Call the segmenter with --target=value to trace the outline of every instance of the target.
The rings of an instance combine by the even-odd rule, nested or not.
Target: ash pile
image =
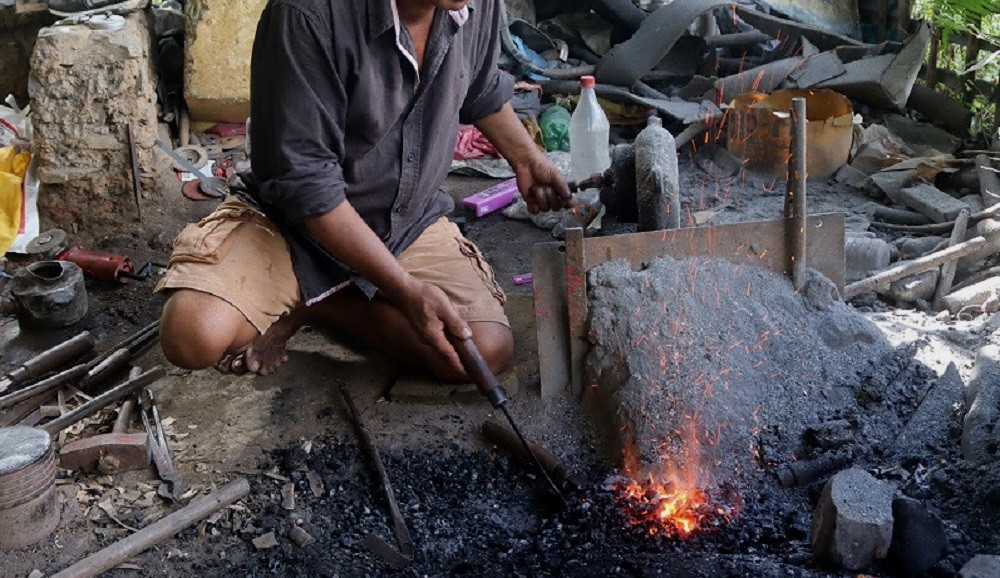
[[[587,362],[588,376],[598,404],[614,419],[613,430],[622,432],[621,448],[626,470],[636,477],[678,475],[687,483],[704,488],[744,480],[744,473],[756,471],[756,438],[764,424],[779,424],[789,439],[797,439],[823,415],[847,408],[843,400],[852,400],[860,378],[890,357],[892,349],[875,325],[838,299],[835,285],[813,272],[803,290],[797,293],[787,277],[764,269],[711,258],[674,259],[666,256],[637,272],[624,260],[598,266],[590,272],[590,296],[593,307],[588,338],[593,343]],[[794,448],[781,448],[790,455]]]

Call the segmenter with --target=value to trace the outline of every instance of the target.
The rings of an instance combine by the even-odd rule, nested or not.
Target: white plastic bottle
[[[578,182],[596,174],[605,172],[611,165],[609,145],[610,126],[606,115],[597,100],[594,88],[595,80],[593,76],[583,76],[581,80],[581,98],[571,117],[570,128],[571,179]]]

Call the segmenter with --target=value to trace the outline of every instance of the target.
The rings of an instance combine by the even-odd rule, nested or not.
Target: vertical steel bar
[[[571,228],[566,231],[565,248],[566,256],[567,307],[570,339],[570,389],[574,397],[581,397],[584,391],[583,374],[583,366],[586,353],[586,323],[588,312],[584,233],[582,228]]]
[[[792,100],[790,154],[786,203],[785,207],[788,231],[790,268],[794,285],[797,290],[801,289],[805,281],[805,269],[807,264],[806,243],[807,151],[807,108],[806,99],[799,97]]]

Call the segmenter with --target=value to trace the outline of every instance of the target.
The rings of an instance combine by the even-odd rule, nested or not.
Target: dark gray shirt
[[[453,201],[439,190],[450,168],[459,123],[470,124],[499,110],[513,95],[513,79],[497,68],[501,3],[496,0],[480,0],[461,11],[437,11],[433,22],[420,73],[417,69],[412,38],[399,21],[393,0],[269,0],[258,25],[251,65],[251,195],[287,237],[304,301],[314,303],[353,279],[371,297],[376,289],[344,267],[310,237],[302,222],[323,215],[347,200],[394,254],[402,253],[435,219],[453,210]]]

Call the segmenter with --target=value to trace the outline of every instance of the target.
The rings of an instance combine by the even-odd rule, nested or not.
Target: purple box
[[[516,179],[510,179],[466,198],[463,201],[463,205],[474,210],[476,218],[478,218],[506,207],[512,203],[515,195],[518,191]]]

